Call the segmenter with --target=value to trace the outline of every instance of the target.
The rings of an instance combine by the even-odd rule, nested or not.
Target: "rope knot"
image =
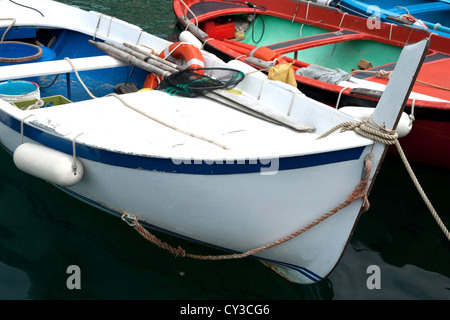
[[[377,124],[370,118],[369,120],[361,121],[350,121],[344,122],[334,127],[317,138],[317,139],[321,139],[340,129],[340,132],[350,131],[354,131],[360,135],[373,140],[383,143],[387,145],[391,145],[396,144],[398,137],[398,133],[394,130],[389,130]]]
[[[377,70],[376,73],[376,77],[381,78],[385,78],[389,79],[391,76],[392,75],[392,71],[381,70]]]
[[[184,249],[183,249],[179,246],[173,253],[174,256],[177,257],[179,256],[184,257],[186,256],[186,253]]]

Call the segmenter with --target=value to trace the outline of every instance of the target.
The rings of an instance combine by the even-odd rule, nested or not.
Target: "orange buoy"
[[[159,54],[159,57],[167,60],[172,62],[176,62],[177,60],[184,59],[187,68],[190,69],[200,68],[204,68],[204,61],[203,56],[200,50],[194,45],[183,42],[177,42],[172,44]],[[149,73],[145,79],[143,87],[146,88],[150,88],[154,89],[158,85],[161,80],[161,77],[153,73]],[[199,70],[198,73],[203,75],[204,71],[203,70]]]
[[[258,47],[254,49],[247,55],[250,57],[252,57],[269,62],[275,61],[275,64],[284,64],[288,62],[286,60],[282,58],[282,55],[266,47]]]

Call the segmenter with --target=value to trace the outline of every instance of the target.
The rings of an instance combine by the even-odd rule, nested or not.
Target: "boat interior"
[[[430,35],[428,31],[412,26],[397,26],[385,23],[379,28],[367,33],[366,19],[344,14],[336,8],[325,7],[331,14],[324,16],[323,8],[313,10],[314,4],[305,8],[300,8],[293,5],[289,8],[270,8],[257,10],[233,3],[226,3],[215,1],[196,2],[186,3],[191,6],[189,11],[180,5],[181,13],[196,23],[201,30],[215,40],[204,38],[205,43],[210,43],[214,53],[226,60],[225,52],[237,59],[251,55],[253,50],[260,47],[268,48],[288,62],[292,63],[295,73],[303,76],[306,72],[297,73],[298,69],[307,67],[311,65],[323,67],[326,73],[334,72],[350,74],[354,79],[370,81],[346,83],[344,87],[349,87],[356,92],[359,86],[370,90],[361,94],[378,96],[387,82],[387,78],[377,77],[376,74],[379,69],[388,73],[393,70],[405,43],[418,42],[420,37]],[[448,91],[442,90],[438,86],[445,86],[445,76],[428,78],[439,63],[439,70],[447,70],[450,62],[450,57],[445,53],[447,49],[441,47],[440,42],[432,42],[421,72],[429,83],[431,78],[434,86],[416,84],[414,90],[415,99],[431,100],[442,99],[439,103],[449,99]],[[257,64],[245,57],[246,61],[265,69],[267,64]],[[269,7],[269,3],[264,3]]]
[[[91,98],[73,72],[74,65],[83,82],[95,97],[100,97],[115,92],[118,85],[132,83],[141,88],[147,73],[144,70],[127,65],[112,58],[88,42],[92,37],[75,31],[58,29],[29,27],[13,27],[9,29],[5,28],[0,31],[0,36],[3,40],[0,44],[0,82],[19,80],[31,81],[38,84],[41,98],[59,96],[65,96],[64,101],[73,102],[86,100]],[[34,51],[42,53],[34,56]],[[69,58],[73,66],[68,62],[65,58]],[[10,59],[12,53],[15,59]],[[90,76],[95,71],[95,77]]]
[[[355,32],[343,30],[335,31],[312,25],[289,21],[268,15],[260,18],[251,22],[245,33],[245,38],[241,42],[256,46],[266,46],[278,53],[302,62],[308,64],[316,64],[331,68],[338,68],[343,70],[349,72],[358,67],[358,64],[361,59],[368,61],[374,66],[378,66],[392,63],[397,61],[401,51],[401,47],[379,41],[373,37]],[[270,28],[263,27],[263,23],[267,24]],[[378,54],[381,50],[383,54]]]

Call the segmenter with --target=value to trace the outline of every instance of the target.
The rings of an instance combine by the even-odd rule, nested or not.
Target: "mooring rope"
[[[191,10],[189,6],[187,6],[183,0],[180,0],[180,1],[192,15],[195,21],[195,26],[199,27],[198,26],[199,22],[198,23],[198,19],[194,12]],[[186,27],[186,31],[187,29],[191,23],[189,19],[189,23]],[[187,13],[185,13],[185,17],[187,18]]]
[[[323,138],[329,135],[333,132],[341,129],[341,132],[353,130],[359,134],[373,140],[381,142],[387,145],[395,145],[408,173],[419,193],[433,217],[449,241],[450,239],[450,233],[444,224],[429,200],[424,191],[413,171],[401,146],[398,140],[398,134],[394,131],[385,129],[374,122],[372,118],[367,121],[345,122],[338,125],[321,135],[318,139]]]
[[[16,23],[16,19],[14,18],[0,18],[0,22],[2,20],[12,20],[12,22],[7,28],[3,34],[0,40],[0,43],[4,43],[3,42],[6,36],[9,31],[14,25]]]
[[[395,145],[405,166],[405,167],[418,191],[425,203],[430,212],[437,223],[449,241],[450,239],[450,233],[444,224],[434,208],[425,193],[413,171],[398,141],[396,141]]]
[[[363,205],[364,211],[367,211],[369,207],[369,203],[367,197],[367,191],[371,169],[371,154],[369,154],[365,160],[364,174],[359,183],[345,201],[304,227],[283,238],[274,241],[270,243],[242,253],[237,253],[221,255],[202,255],[186,253],[185,250],[180,247],[176,248],[162,241],[156,237],[139,223],[139,219],[126,213],[123,214],[122,219],[135,229],[145,239],[161,248],[166,250],[173,254],[176,257],[180,256],[194,259],[205,260],[223,260],[244,258],[286,242],[296,237],[322,222],[349,205],[356,200],[363,198]],[[127,221],[132,219],[132,222]]]
[[[365,172],[364,177],[345,201],[330,211],[326,213],[306,226],[285,237],[254,249],[241,253],[237,253],[221,255],[202,255],[186,253],[181,247],[176,248],[160,240],[141,225],[138,218],[125,213],[123,214],[122,219],[132,226],[142,236],[147,240],[161,248],[171,252],[175,257],[180,256],[194,259],[211,260],[220,260],[244,258],[286,242],[298,236],[346,207],[357,199],[364,198],[362,207],[365,211],[368,210],[369,204],[367,197],[367,189],[370,175],[371,157],[366,157],[365,162]],[[450,234],[439,217],[428,199],[414,174],[398,141],[398,135],[396,131],[383,128],[371,119],[367,121],[353,122],[351,121],[342,123],[321,135],[318,139],[323,138],[340,129],[341,132],[352,130],[361,135],[387,145],[396,145],[407,170],[419,192],[436,221],[448,239],[450,240]],[[64,58],[72,67],[78,79],[88,93],[92,98],[96,98],[87,88],[79,76],[75,67],[69,58]],[[134,108],[128,104],[116,94],[110,94],[120,100],[127,106],[153,119],[153,117],[144,113],[140,110]],[[172,127],[170,124],[162,123],[167,126]],[[385,72],[384,76],[391,76]],[[179,131],[179,128],[173,128]],[[215,143],[215,141],[206,141]],[[204,141],[204,137],[200,137]],[[131,224],[128,220],[132,220]],[[191,136],[198,137],[191,134]],[[187,132],[182,132],[188,134]]]
[[[370,178],[372,153],[366,155],[365,162],[364,173],[359,183],[345,201],[306,226],[283,238],[274,241],[270,243],[242,253],[236,253],[220,255],[203,255],[187,253],[180,247],[176,248],[162,241],[142,226],[137,217],[124,213],[121,218],[135,229],[138,233],[148,241],[170,252],[176,257],[180,256],[194,259],[205,260],[220,260],[244,258],[286,242],[294,238],[322,222],[349,205],[356,200],[363,198],[363,203],[362,207],[366,212],[369,207],[367,195],[367,190]],[[386,145],[395,145],[404,163],[407,170],[426,205],[446,237],[450,240],[450,234],[430,202],[412,170],[398,141],[398,133],[394,130],[388,130],[378,125],[372,118],[366,121],[350,121],[342,123],[338,125],[321,135],[316,139],[321,139],[340,129],[343,132],[352,130],[363,136],[382,143]]]

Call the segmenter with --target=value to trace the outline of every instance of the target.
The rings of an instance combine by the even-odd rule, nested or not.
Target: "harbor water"
[[[108,300],[125,299],[148,300],[259,300],[450,300],[450,244],[428,210],[399,158],[388,156],[379,174],[374,188],[369,197],[370,209],[361,216],[351,240],[340,262],[330,276],[317,284],[305,286],[289,282],[252,258],[228,261],[200,261],[177,257],[147,242],[122,220],[90,206],[75,199],[50,184],[21,172],[15,167],[11,156],[1,149],[0,157],[0,300],[50,300],[69,299]],[[165,38],[173,31],[175,21],[170,0],[96,0],[88,1],[60,0],[61,2],[100,12],[136,24],[146,31]],[[450,226],[450,170],[412,163],[413,169],[426,194],[446,226]],[[156,232],[163,241],[182,248],[189,252],[220,254],[218,251]],[[70,277],[75,267],[80,272],[79,287],[71,287]]]

